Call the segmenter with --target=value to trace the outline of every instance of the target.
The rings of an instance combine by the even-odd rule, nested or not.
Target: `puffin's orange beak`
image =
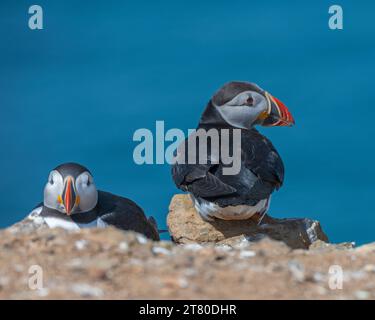
[[[76,203],[76,193],[74,189],[73,183],[73,179],[70,177],[68,177],[65,184],[65,188],[64,189],[62,199],[63,197],[63,202],[67,215],[70,215]]]
[[[286,106],[280,100],[266,92],[266,97],[268,101],[269,105],[268,115],[264,121],[263,124],[265,126],[291,126],[295,124],[295,121],[292,115]]]

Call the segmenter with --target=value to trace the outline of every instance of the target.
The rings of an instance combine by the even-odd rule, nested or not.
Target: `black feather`
[[[172,176],[177,187],[185,191],[188,191],[196,197],[200,197],[217,204],[223,207],[244,204],[253,206],[261,200],[269,198],[272,192],[277,189],[282,185],[284,177],[284,165],[278,153],[270,141],[255,129],[249,130],[241,130],[241,169],[239,173],[235,175],[223,175],[223,169],[225,166],[219,158],[219,163],[213,163],[211,156],[211,150],[208,146],[207,164],[176,164],[172,166]],[[199,128],[210,129],[209,125],[201,126]],[[188,137],[184,142],[187,147]],[[197,148],[197,163],[199,157]],[[187,154],[189,148],[185,147]]]

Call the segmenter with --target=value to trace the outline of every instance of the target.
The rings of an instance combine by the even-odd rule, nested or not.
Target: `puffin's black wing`
[[[284,166],[281,158],[271,142],[264,136],[254,129],[248,131],[242,130],[242,142],[243,162],[246,168],[248,168],[263,181],[271,184],[277,189],[282,186],[284,178]]]
[[[172,166],[172,176],[177,187],[185,191],[189,191],[196,197],[201,197],[213,202],[222,206],[247,204],[245,205],[254,205],[260,201],[269,197],[273,191],[282,185],[284,176],[284,167],[281,158],[272,144],[267,138],[260,134],[256,129],[251,130],[241,130],[241,169],[239,173],[235,175],[223,175],[223,166],[221,163],[217,164],[211,164],[210,154],[208,154],[208,165],[195,164],[176,164]]]
[[[196,155],[195,164],[189,163],[189,139],[196,139],[192,135],[183,141],[184,149],[177,149],[177,156],[178,162],[172,166],[172,177],[177,187],[185,191],[191,192],[194,196],[199,197],[208,198],[224,196],[236,193],[236,188],[223,182],[220,178],[216,176],[216,172],[220,165],[220,163],[213,161],[209,145],[207,149],[207,164],[200,164],[199,157],[199,150],[198,139],[195,143],[196,147]]]
[[[180,164],[176,164],[172,166],[172,176],[177,187],[185,191],[191,192],[194,196],[199,197],[207,198],[223,196],[235,193],[236,189],[225,183],[213,174],[210,170],[215,170],[216,166],[214,165],[202,165]]]
[[[284,167],[280,156],[270,141],[253,128],[252,130],[242,130],[241,135],[241,171],[236,175],[230,176],[221,174],[221,170],[218,170],[219,178],[223,181],[231,186],[236,188],[237,192],[234,196],[230,196],[223,198],[215,199],[215,202],[221,206],[236,205],[247,205],[254,206],[261,200],[268,199],[275,189],[280,188],[283,182],[284,176]]]
[[[111,225],[123,230],[131,230],[143,234],[153,240],[160,240],[155,220],[152,217],[149,221],[145,215],[142,209],[135,203],[132,200],[114,195],[103,191],[99,191],[98,208],[100,218],[107,224]]]

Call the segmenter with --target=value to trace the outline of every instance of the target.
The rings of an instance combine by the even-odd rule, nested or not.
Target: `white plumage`
[[[207,221],[211,221],[216,218],[224,220],[245,220],[250,218],[254,215],[258,213],[263,215],[268,210],[270,203],[270,198],[261,200],[254,206],[242,205],[221,207],[214,203],[201,198],[198,200],[191,194],[194,204],[195,208],[202,218]]]

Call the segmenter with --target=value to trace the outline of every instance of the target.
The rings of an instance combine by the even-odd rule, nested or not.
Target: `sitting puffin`
[[[229,175],[223,174],[224,165],[222,159],[221,152],[214,153],[220,155],[218,160],[212,161],[212,150],[207,145],[207,163],[192,163],[187,161],[190,135],[180,146],[177,151],[176,162],[172,167],[172,176],[177,187],[190,193],[196,209],[204,220],[211,221],[215,218],[226,220],[242,220],[251,218],[256,220],[260,224],[269,207],[272,192],[282,187],[284,176],[284,166],[280,156],[270,141],[255,129],[255,125],[270,126],[290,126],[294,124],[294,120],[290,112],[282,102],[253,83],[243,82],[231,82],[226,84],[215,93],[202,115],[197,129],[211,130],[216,128],[219,132],[223,129],[233,133],[233,129],[239,129],[241,134],[240,138],[241,146],[239,153],[241,157],[240,161],[241,165],[238,174]],[[185,154],[182,158],[179,150],[183,150]],[[185,159],[185,163],[179,163],[178,159]],[[196,159],[198,159],[198,149],[196,149]],[[180,148],[183,143],[185,148]]]
[[[143,211],[139,206],[129,199],[114,195],[110,193],[97,190],[92,176],[89,170],[80,164],[72,163],[66,163],[57,167],[51,171],[44,189],[44,201],[40,204],[29,214],[28,218],[33,220],[37,219],[48,225],[50,228],[59,227],[72,230],[91,227],[100,227],[113,226],[123,230],[132,230],[143,234],[153,240],[159,240],[159,236],[155,220],[151,216],[148,220]]]

